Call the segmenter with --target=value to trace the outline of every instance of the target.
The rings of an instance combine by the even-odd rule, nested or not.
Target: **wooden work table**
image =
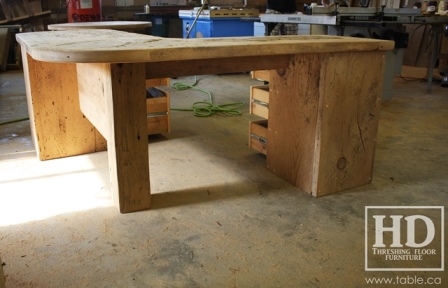
[[[99,22],[82,22],[64,23],[52,24],[48,25],[48,30],[57,31],[73,30],[86,29],[111,29],[115,30],[126,31],[139,30],[151,27],[153,23],[146,21],[103,21]]]
[[[33,137],[38,157],[42,160],[82,154],[103,150],[107,147],[109,160],[111,189],[116,207],[123,213],[150,208],[150,191],[148,153],[146,130],[145,79],[259,70],[270,70],[269,135],[269,146],[266,162],[270,171],[314,196],[320,196],[362,185],[371,182],[386,50],[393,50],[394,43],[390,41],[332,36],[295,36],[177,39],[156,37],[111,30],[74,30],[70,31],[41,32],[17,34],[17,39],[21,46],[24,63],[25,79]]]

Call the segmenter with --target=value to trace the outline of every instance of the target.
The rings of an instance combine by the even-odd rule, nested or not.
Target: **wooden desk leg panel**
[[[321,196],[366,184],[371,182],[376,141],[385,57],[383,52],[358,52],[352,53],[312,54],[294,56],[286,70],[271,70],[271,91],[269,115],[269,151],[267,161],[269,170],[314,196]]]
[[[81,111],[100,133],[107,139],[109,139],[109,120],[106,112],[107,104],[106,99],[111,92],[112,86],[106,81],[110,81],[110,65],[106,64],[88,64],[78,63],[76,65],[78,86],[79,100]]]
[[[96,130],[80,111],[77,85],[76,68],[75,64],[52,63],[36,61],[31,57],[22,48],[22,55],[31,129],[37,155],[40,160],[46,160],[106,150],[106,141]]]
[[[137,64],[78,64],[78,77],[82,105],[87,117],[92,118],[92,122],[101,126],[100,131],[106,136],[107,142],[111,189],[114,202],[121,213],[133,212],[150,208],[150,192],[146,114],[145,63]],[[92,89],[91,93],[87,92],[88,86]]]

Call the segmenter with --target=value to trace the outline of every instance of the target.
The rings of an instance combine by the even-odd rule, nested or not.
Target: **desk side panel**
[[[84,116],[80,111],[76,73],[76,65],[69,63],[52,63],[37,61],[30,57],[26,52],[22,50],[27,63],[25,71],[28,104],[31,108],[29,112],[31,122],[33,137],[37,154],[40,160],[45,160],[89,153],[105,150],[105,140],[101,137],[93,126]]]
[[[109,79],[109,69],[100,69],[104,66],[109,67],[108,64],[89,64],[79,63],[76,64],[77,72],[78,85],[80,108],[82,112],[107,140],[109,133],[108,121],[106,113],[106,94],[111,92],[106,90],[109,87],[105,87],[103,79],[105,72]]]
[[[370,183],[372,178],[375,149],[378,127],[385,57],[384,52],[355,52],[350,53],[331,53],[323,64],[321,76],[319,113],[316,140],[316,152],[312,192],[314,196],[320,196],[348,189]]]
[[[371,182],[379,115],[379,109],[382,90],[383,72],[385,59],[384,52],[345,52],[343,53],[303,54],[294,56],[287,69],[272,70],[269,110],[269,141],[267,163],[270,171],[314,196],[321,196],[366,184]]]
[[[301,54],[291,57],[287,69],[270,70],[270,92],[268,137],[269,141],[267,161],[267,166],[270,171],[307,192],[311,194],[315,153],[315,143],[319,98],[320,72],[323,59],[325,54]]]

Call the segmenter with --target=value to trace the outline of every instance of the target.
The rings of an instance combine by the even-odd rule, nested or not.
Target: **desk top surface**
[[[17,40],[33,59],[48,62],[95,63],[127,63],[173,61],[204,59],[231,58],[250,56],[263,56],[316,53],[393,50],[395,42],[372,39],[319,35],[288,36],[246,37],[205,38],[182,39],[178,38],[165,38],[106,29],[84,29],[78,30],[20,33],[16,35]]]
[[[112,29],[117,30],[138,29],[150,27],[152,23],[147,21],[102,21],[100,22],[82,22],[66,23],[52,24],[48,25],[48,30],[66,30],[87,29]]]

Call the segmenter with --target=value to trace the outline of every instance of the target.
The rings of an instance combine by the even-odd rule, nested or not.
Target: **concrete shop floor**
[[[112,205],[108,182],[107,152],[38,162],[30,136],[29,120],[0,126],[0,253],[8,287],[367,287],[365,277],[441,277],[445,288],[448,282],[447,272],[364,272],[365,253],[365,206],[386,205],[434,206],[448,204],[448,89],[434,83],[432,94],[426,94],[426,82],[395,79],[394,99],[382,103],[373,179],[371,184],[321,198],[314,198],[266,170],[264,157],[248,147],[248,122],[259,118],[249,114],[249,86],[262,84],[245,74],[198,76],[198,87],[213,92],[215,104],[242,101],[246,102],[241,116],[216,115],[204,118],[194,117],[191,112],[172,111],[172,133],[149,137],[149,155],[153,204],[151,210],[121,215]],[[28,116],[22,73],[18,70],[0,74],[0,122]],[[193,102],[208,99],[207,95],[191,90],[179,92],[170,89],[172,107],[190,107]],[[176,82],[193,83],[193,76],[170,80]]]

